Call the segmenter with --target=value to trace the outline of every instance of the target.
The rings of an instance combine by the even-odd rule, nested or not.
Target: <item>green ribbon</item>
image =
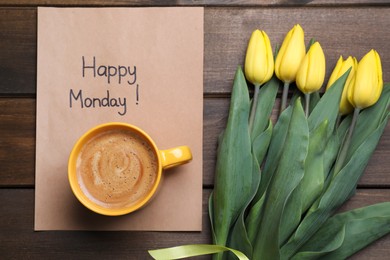
[[[236,255],[239,260],[250,260],[242,252],[226,247],[218,245],[200,244],[194,245],[186,245],[168,248],[153,250],[148,251],[153,258],[157,260],[180,259],[190,257],[211,254],[220,253],[225,251],[229,251]]]

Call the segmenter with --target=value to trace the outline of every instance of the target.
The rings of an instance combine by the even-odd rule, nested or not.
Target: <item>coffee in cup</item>
[[[109,123],[95,127],[82,136],[73,148],[69,159],[68,172],[71,188],[78,199],[88,208],[98,213],[106,215],[122,215],[136,210],[144,205],[149,201],[156,191],[161,179],[162,169],[168,168],[185,163],[191,160],[192,156],[188,147],[184,146],[166,150],[158,150],[152,139],[140,129],[134,126],[122,123]]]
[[[148,193],[156,181],[157,175],[157,156],[151,146],[146,142],[138,134],[125,130],[110,130],[96,136],[86,143],[81,150],[78,156],[76,169],[78,181],[82,190],[90,200],[101,206],[111,208],[118,208],[131,206]]]

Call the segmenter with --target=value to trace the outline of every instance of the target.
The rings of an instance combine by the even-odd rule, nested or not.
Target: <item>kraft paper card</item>
[[[202,217],[202,144],[203,112],[203,8],[38,8],[37,104],[35,219],[35,230],[141,230],[164,231],[201,231]],[[80,136],[94,125],[113,121],[134,124],[147,132],[155,141],[160,150],[188,144],[193,154],[193,160],[188,164],[164,171],[162,183],[156,196],[147,206],[134,213],[118,217],[106,217],[86,209],[76,198],[72,192],[67,177],[67,163],[72,147]]]

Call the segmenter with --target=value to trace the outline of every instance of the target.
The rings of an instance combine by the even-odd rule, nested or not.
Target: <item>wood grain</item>
[[[379,52],[382,58],[384,82],[390,81],[390,54],[388,50],[390,19],[388,19],[389,7],[373,8],[358,8],[352,7],[350,8],[208,8],[205,12],[205,51],[204,86],[206,92],[215,93],[225,93],[231,91],[231,87],[236,67],[244,63],[247,42],[252,31],[257,28],[266,31],[273,47],[282,43],[285,35],[293,25],[299,23],[304,29],[306,42],[313,38],[320,42],[326,57],[326,69],[328,78],[340,55],[346,57],[352,55],[359,59],[367,52],[373,48]],[[356,26],[356,17],[359,17],[359,27]]]
[[[93,259],[150,259],[146,250],[173,246],[182,244],[199,243],[211,243],[210,236],[207,212],[203,212],[203,232],[89,232],[56,231],[48,232],[33,232],[34,210],[34,189],[0,189],[0,205],[1,209],[0,220],[0,250],[2,259]],[[202,208],[207,209],[206,204]]]
[[[348,56],[353,55],[359,59],[372,48],[376,49],[382,57],[383,73],[385,82],[390,82],[390,53],[388,49],[390,21],[388,17],[390,6],[383,7],[347,7],[337,8],[333,7],[289,8],[261,8],[257,7],[245,8],[238,7],[206,8],[204,21],[205,35],[204,72],[204,90],[206,94],[224,95],[230,92],[235,71],[238,65],[243,65],[247,42],[252,31],[257,28],[265,30],[268,34],[273,46],[280,45],[285,35],[295,23],[300,23],[305,30],[307,43],[310,38],[314,38],[320,42],[327,58],[327,78],[340,55]],[[0,9],[0,46],[1,50],[0,55],[0,95],[34,95],[36,90],[36,34],[37,12],[36,8],[4,8]],[[355,19],[359,19],[359,25],[357,30]]]
[[[385,82],[390,82],[389,18],[390,0],[257,0],[230,1],[207,0],[194,1],[190,0],[172,1],[142,0],[71,0],[66,2],[59,0],[1,0],[0,5],[0,212],[0,254],[2,259],[57,259],[108,259],[150,259],[146,250],[195,243],[211,243],[210,228],[207,211],[207,201],[213,185],[218,136],[226,124],[233,78],[236,68],[243,65],[247,42],[252,31],[257,28],[267,31],[273,46],[280,44],[288,30],[296,23],[300,23],[305,31],[306,42],[313,37],[321,43],[327,59],[327,78],[340,55],[361,57],[373,47],[381,54]],[[203,232],[75,232],[69,231],[33,232],[34,210],[35,143],[35,132],[37,32],[37,6],[81,7],[130,6],[205,6],[204,27],[205,31],[204,54],[204,96],[203,185]],[[390,200],[390,125],[388,125],[359,185],[358,193],[339,210],[343,211]],[[350,259],[387,259],[390,254],[390,234],[355,255]],[[210,259],[209,256],[196,259]]]
[[[34,185],[35,167],[35,99],[9,98],[0,98],[0,187],[5,186],[23,186],[27,185],[30,186]]]
[[[0,189],[0,205],[2,214],[0,214],[0,250],[2,259],[58,259],[86,259],[90,258],[99,259],[148,259],[147,250],[174,246],[186,244],[211,243],[209,223],[207,209],[207,200],[210,194],[210,190],[204,190],[203,197],[203,232],[87,232],[67,231],[33,232],[34,200],[34,189]],[[390,197],[390,190],[361,190],[345,205],[344,210],[355,208],[385,201]],[[387,235],[362,251],[351,259],[374,259],[379,260],[386,259],[390,252],[390,235]],[[196,259],[210,259],[208,256]]]
[[[0,98],[0,186],[34,186],[35,166],[35,106],[36,100],[33,98]],[[203,184],[208,187],[213,185],[216,159],[217,138],[226,125],[227,118],[230,101],[230,98],[206,98],[204,101],[204,111],[203,170]],[[390,163],[388,159],[390,154],[388,147],[390,147],[390,125],[389,123],[378,146],[369,163],[360,185],[366,187],[390,187]],[[273,118],[276,117],[277,110],[274,110]]]
[[[0,8],[0,79],[0,94],[18,94],[35,93],[36,75],[36,22],[36,11],[32,9],[6,8]]]
[[[322,6],[324,5],[328,6],[359,5],[378,5],[389,4],[390,0],[314,0],[276,0],[272,1],[268,0],[230,0],[226,1],[216,0],[183,0],[179,1],[169,0],[165,0],[161,1],[157,0],[112,0],[114,1],[106,0],[96,0],[92,1],[82,0],[70,0],[65,2],[60,0],[49,0],[51,1],[37,0],[32,1],[24,0],[4,0],[1,5],[16,6],[37,6],[35,5],[44,6],[301,6],[305,5],[310,6]]]

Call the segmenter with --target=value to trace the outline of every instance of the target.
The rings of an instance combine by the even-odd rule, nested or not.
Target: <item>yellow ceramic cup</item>
[[[72,191],[77,198],[84,206],[93,211],[100,214],[110,216],[117,216],[127,214],[135,211],[148,203],[155,194],[160,184],[163,170],[169,168],[184,164],[192,160],[192,155],[189,146],[181,146],[165,150],[159,150],[150,136],[141,129],[135,126],[124,123],[114,122],[96,126],[85,133],[75,144],[71,152],[68,163],[68,177]],[[121,208],[112,208],[102,206],[96,203],[87,196],[80,185],[77,174],[77,160],[80,152],[84,145],[96,136],[111,130],[125,130],[136,134],[149,144],[153,151],[157,159],[157,170],[155,182],[145,195],[132,204],[132,205]]]

